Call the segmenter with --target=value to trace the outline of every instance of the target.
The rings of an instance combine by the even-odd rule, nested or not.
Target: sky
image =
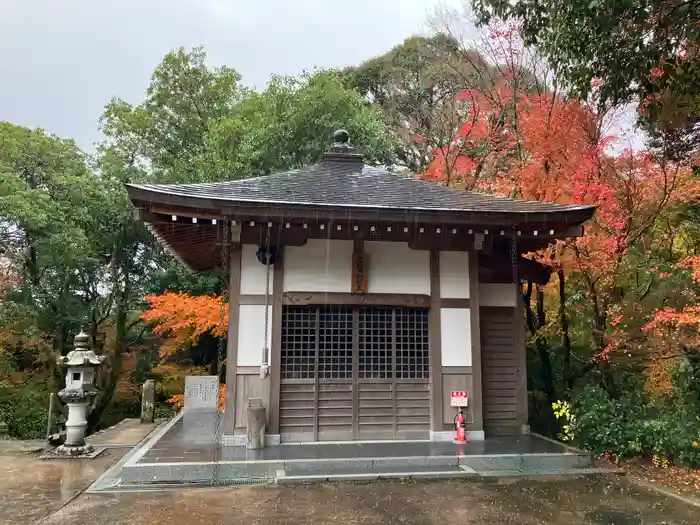
[[[114,96],[135,104],[141,101],[153,70],[167,52],[181,46],[188,48],[203,44],[212,66],[225,65],[233,67],[242,74],[244,84],[263,89],[271,74],[297,74],[315,67],[340,67],[353,64],[384,53],[413,34],[424,32],[430,12],[438,2],[456,7],[461,6],[461,0],[311,0],[0,0],[0,48],[2,55],[0,86],[0,120],[30,127],[40,127],[56,135],[75,139],[80,146],[88,150],[100,139],[98,120],[104,106]]]

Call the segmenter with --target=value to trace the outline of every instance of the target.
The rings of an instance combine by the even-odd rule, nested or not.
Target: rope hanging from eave
[[[269,348],[268,344],[269,330],[269,307],[270,285],[270,274],[272,259],[272,254],[270,246],[270,228],[268,225],[265,246],[265,256],[264,260],[266,268],[266,279],[264,303],[264,332],[262,350],[262,355],[260,373],[260,378],[263,379],[267,378],[269,374]]]

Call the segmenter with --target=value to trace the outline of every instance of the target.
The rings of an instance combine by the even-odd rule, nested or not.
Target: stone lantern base
[[[105,450],[105,447],[95,447],[89,444],[87,444],[80,446],[70,446],[62,445],[54,449],[46,450],[39,456],[39,459],[46,460],[74,460],[78,459],[82,460],[87,459],[93,459],[99,456]]]
[[[54,450],[53,453],[58,456],[71,457],[90,456],[95,452],[95,448],[90,444],[86,443],[80,446],[61,445]]]

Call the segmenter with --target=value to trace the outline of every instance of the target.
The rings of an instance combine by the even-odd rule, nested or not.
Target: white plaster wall
[[[469,254],[465,251],[442,251],[440,254],[440,298],[470,298],[469,285]]]
[[[516,297],[517,289],[514,283],[480,283],[479,288],[480,295],[479,299],[482,306],[513,307],[517,306]]]
[[[263,345],[264,329],[264,324],[265,305],[239,305],[239,321],[238,344],[237,366],[260,366]],[[272,307],[268,306],[269,310],[267,347],[270,348],[271,343],[272,321]]]
[[[441,308],[440,313],[441,335],[441,362],[442,366],[472,366],[472,353],[470,312],[470,308]]]
[[[284,291],[327,292],[349,293],[351,289],[351,270],[352,264],[353,242],[349,240],[334,240],[310,239],[306,245],[297,247],[293,246],[285,247],[284,256]]]
[[[365,241],[364,248],[368,277],[368,293],[389,293],[430,294],[430,273],[429,250],[412,250],[407,243],[397,242]]]
[[[240,294],[255,294],[260,295],[265,294],[266,272],[266,266],[260,263],[255,256],[259,246],[246,244],[242,246],[241,265],[241,273]],[[270,293],[272,293],[274,276],[274,266],[270,266]]]

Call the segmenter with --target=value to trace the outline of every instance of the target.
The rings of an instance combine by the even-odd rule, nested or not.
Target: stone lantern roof
[[[70,351],[66,356],[59,356],[57,359],[57,365],[64,367],[71,367],[100,366],[105,360],[107,356],[97,356],[93,350],[89,348],[89,336],[82,331],[74,337],[74,350]]]

